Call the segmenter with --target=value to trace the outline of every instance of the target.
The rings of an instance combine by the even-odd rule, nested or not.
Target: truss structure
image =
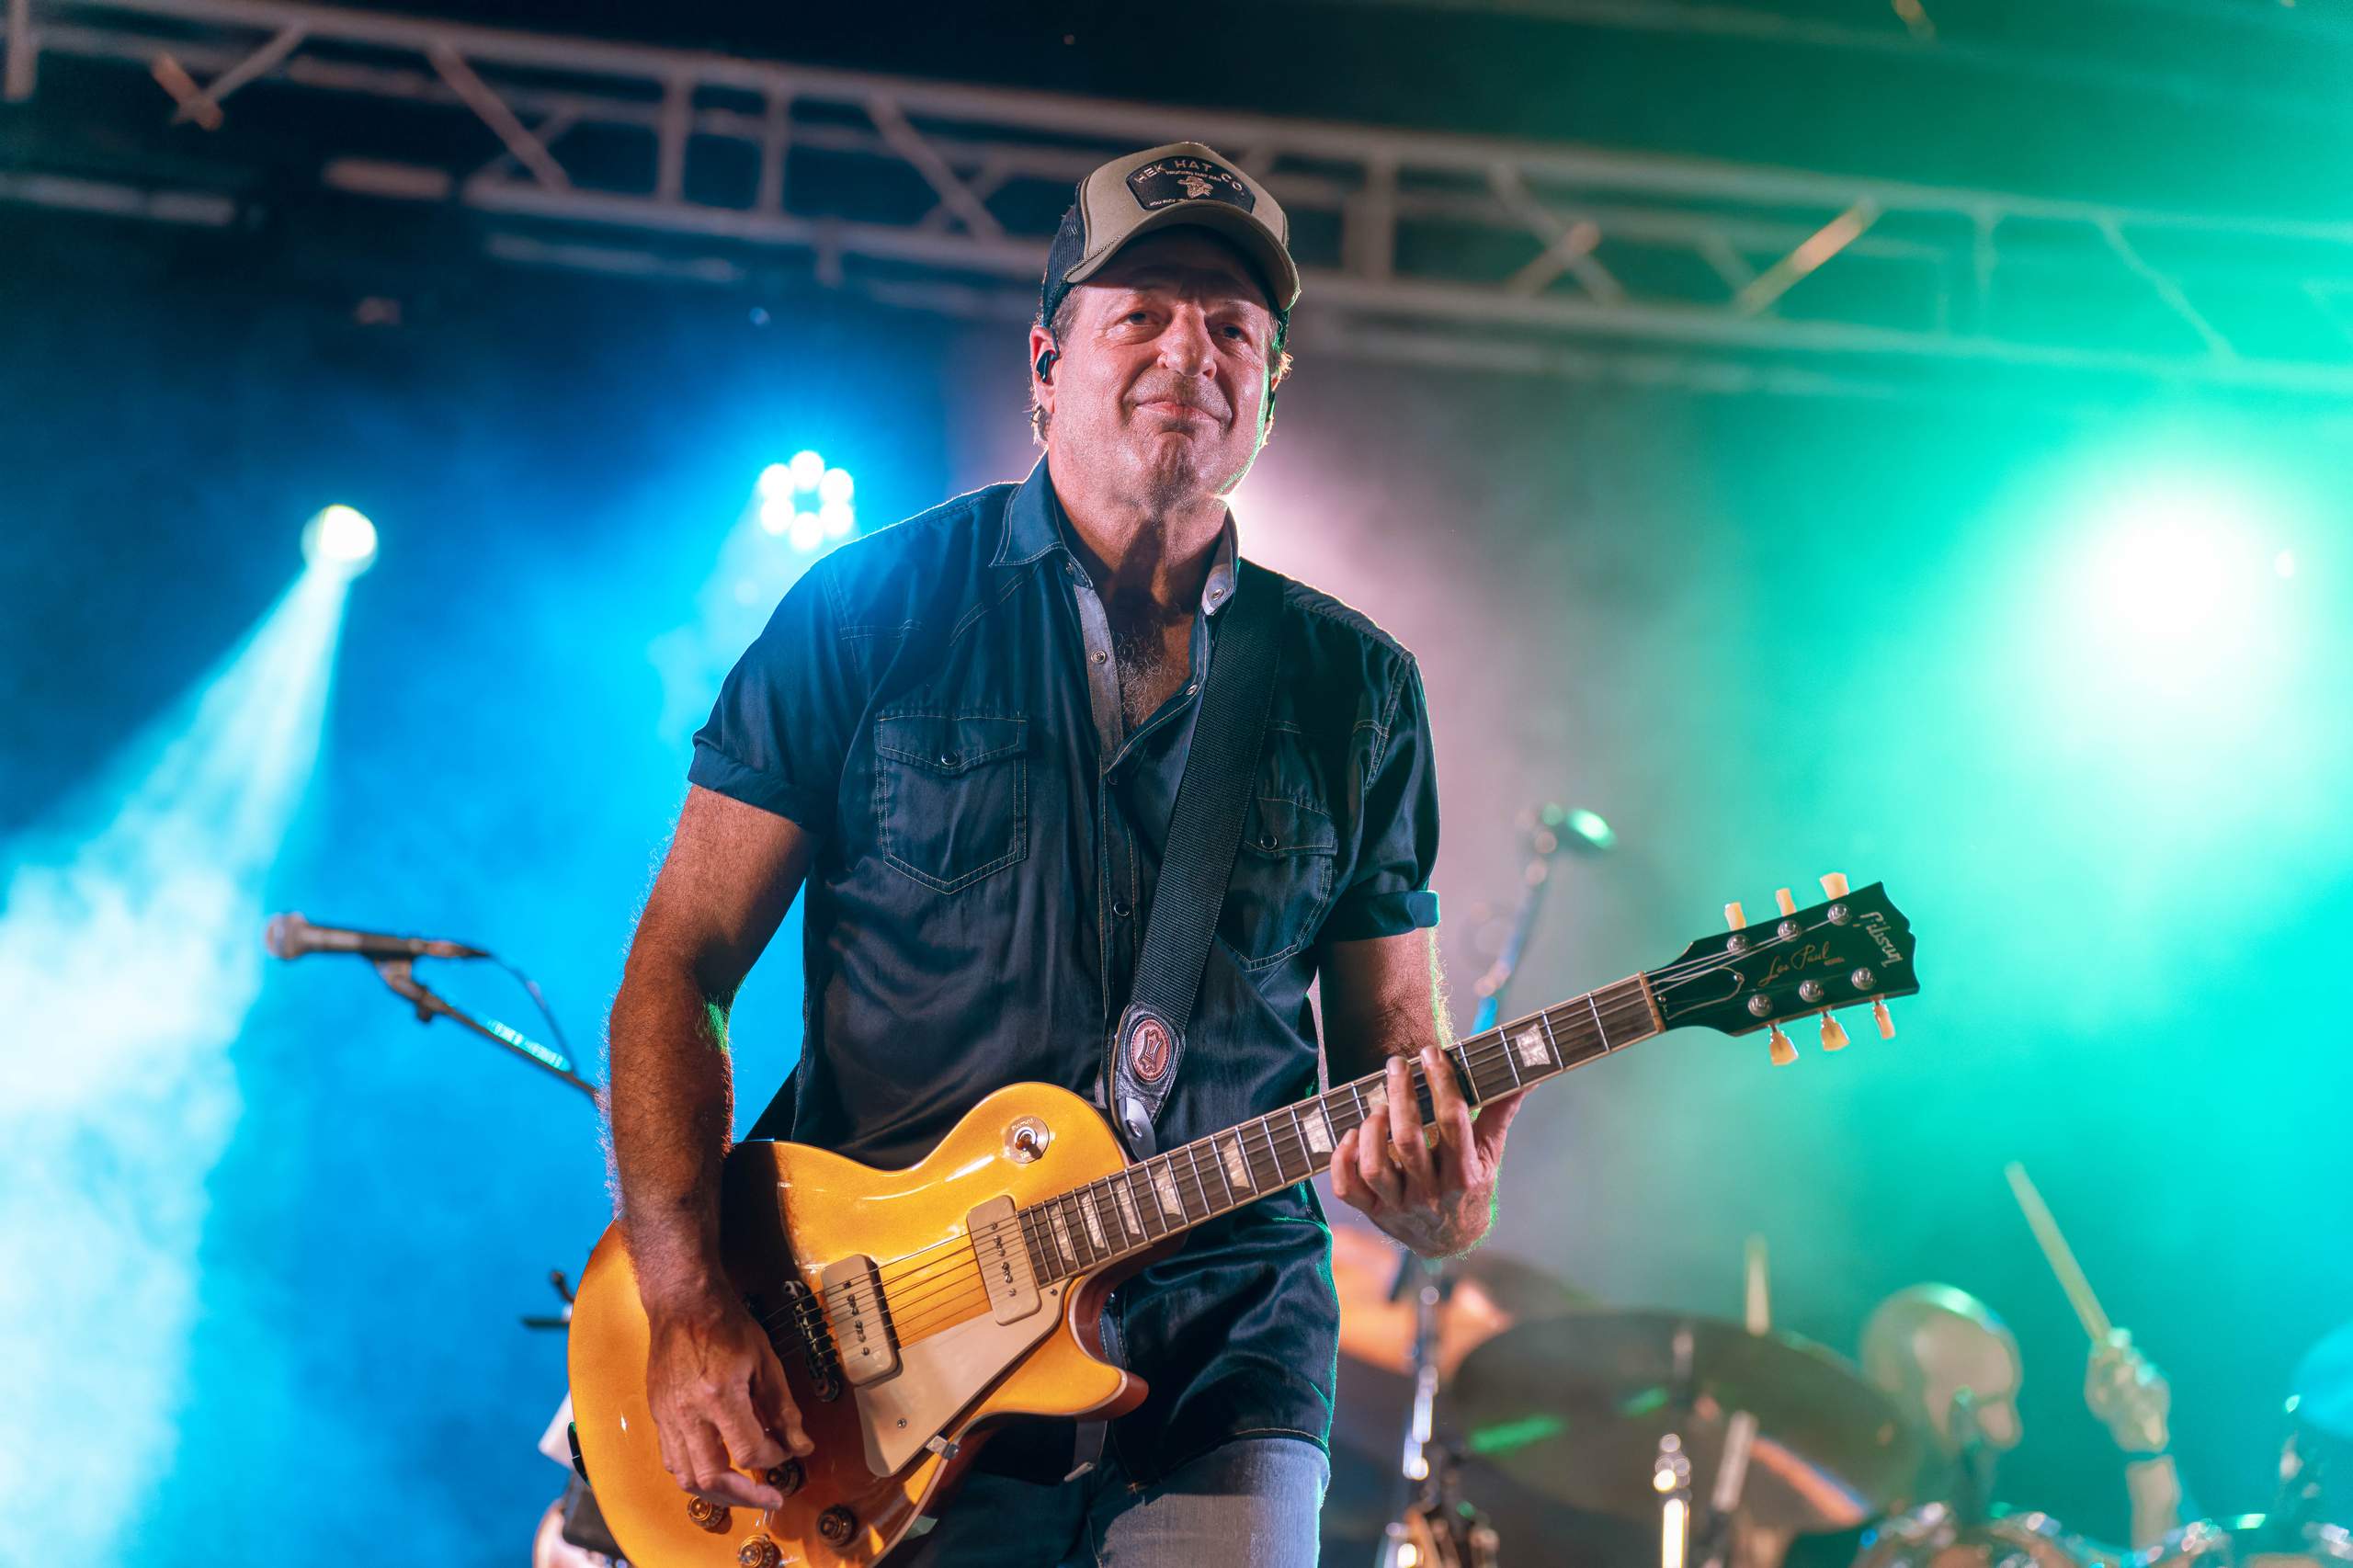
[[[1306,280],[1301,341],[1327,350],[1439,365],[1811,392],[1883,387],[1953,370],[2054,374],[2078,384],[2177,382],[2337,400],[2353,397],[2353,225],[2150,210],[1589,147],[1522,142],[935,82],[271,0],[6,0],[5,97],[69,123],[92,111],[49,79],[72,70],[142,84],[135,95],[96,94],[108,114],[143,114],[161,187],[149,171],[0,170],[0,197],[201,222],[240,199],[238,148],[269,138],[308,178],[359,197],[472,210],[488,252],[506,260],[731,284],[790,260],[821,284],[957,314],[1026,314],[1052,227],[1076,178],[1113,152],[1184,137],[1207,141],[1246,165],[1290,211]]]

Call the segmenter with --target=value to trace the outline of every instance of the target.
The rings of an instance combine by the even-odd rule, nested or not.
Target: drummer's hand
[[[1370,1218],[1383,1232],[1422,1256],[1435,1257],[1463,1252],[1482,1239],[1492,1221],[1496,1174],[1509,1124],[1518,1110],[1519,1096],[1485,1107],[1474,1117],[1461,1096],[1453,1072],[1435,1045],[1424,1048],[1418,1058],[1433,1094],[1432,1136],[1427,1138],[1404,1057],[1391,1057],[1385,1066],[1384,1107],[1338,1142],[1330,1168],[1336,1195]]]
[[[2128,1330],[2112,1328],[2106,1342],[2093,1347],[2087,1366],[2085,1397],[2093,1414],[2108,1425],[2118,1448],[2131,1454],[2156,1454],[2167,1449],[2170,1392],[2166,1380],[2132,1345]]]

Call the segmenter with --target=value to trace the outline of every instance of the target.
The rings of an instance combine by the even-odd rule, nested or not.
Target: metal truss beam
[[[821,282],[944,309],[1000,313],[1032,288],[1047,239],[1033,214],[1059,210],[1073,181],[1114,150],[1191,136],[1242,158],[1286,204],[1309,250],[1304,342],[1424,362],[1541,369],[1659,351],[1815,362],[1813,374],[1742,373],[1753,386],[1826,386],[1936,361],[2353,398],[2353,351],[2343,308],[2353,293],[2353,225],[2180,212],[1663,155],[1090,99],[510,30],[277,0],[11,0],[7,84],[32,92],[30,50],[156,72],[166,59],[189,80],[177,113],[218,124],[229,92],[290,94],[337,107],[329,125],[388,104],[437,108],[480,121],[488,145],[454,164],[444,135],[410,158],[324,142],[317,165],[327,186],[371,197],[456,203],[529,230],[494,233],[494,256],[712,282],[747,274],[746,251],[805,252]],[[921,194],[850,216],[801,164],[813,157],[858,169],[862,187]],[[651,157],[599,165],[574,133],[591,128],[641,142]],[[2251,301],[2272,329],[2243,335]]]

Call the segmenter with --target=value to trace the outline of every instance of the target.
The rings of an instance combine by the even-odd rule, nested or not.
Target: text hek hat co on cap
[[[1206,227],[1233,242],[1257,268],[1277,317],[1286,319],[1301,292],[1300,274],[1288,248],[1289,218],[1267,189],[1204,143],[1182,141],[1117,158],[1097,168],[1078,184],[1074,203],[1064,217],[1050,250],[1041,289],[1041,319],[1050,324],[1068,289],[1095,276],[1124,245],[1147,233],[1179,226]]]

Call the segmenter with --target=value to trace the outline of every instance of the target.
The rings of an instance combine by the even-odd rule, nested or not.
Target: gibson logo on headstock
[[[1902,954],[1888,930],[1884,915],[1878,912],[1870,912],[1863,915],[1862,926],[1879,947],[1886,962],[1895,965],[1903,961]]]
[[[1758,983],[1759,986],[1768,986],[1783,976],[1817,964],[1836,966],[1843,964],[1843,960],[1831,952],[1826,942],[1806,943],[1793,952],[1777,956]]]

